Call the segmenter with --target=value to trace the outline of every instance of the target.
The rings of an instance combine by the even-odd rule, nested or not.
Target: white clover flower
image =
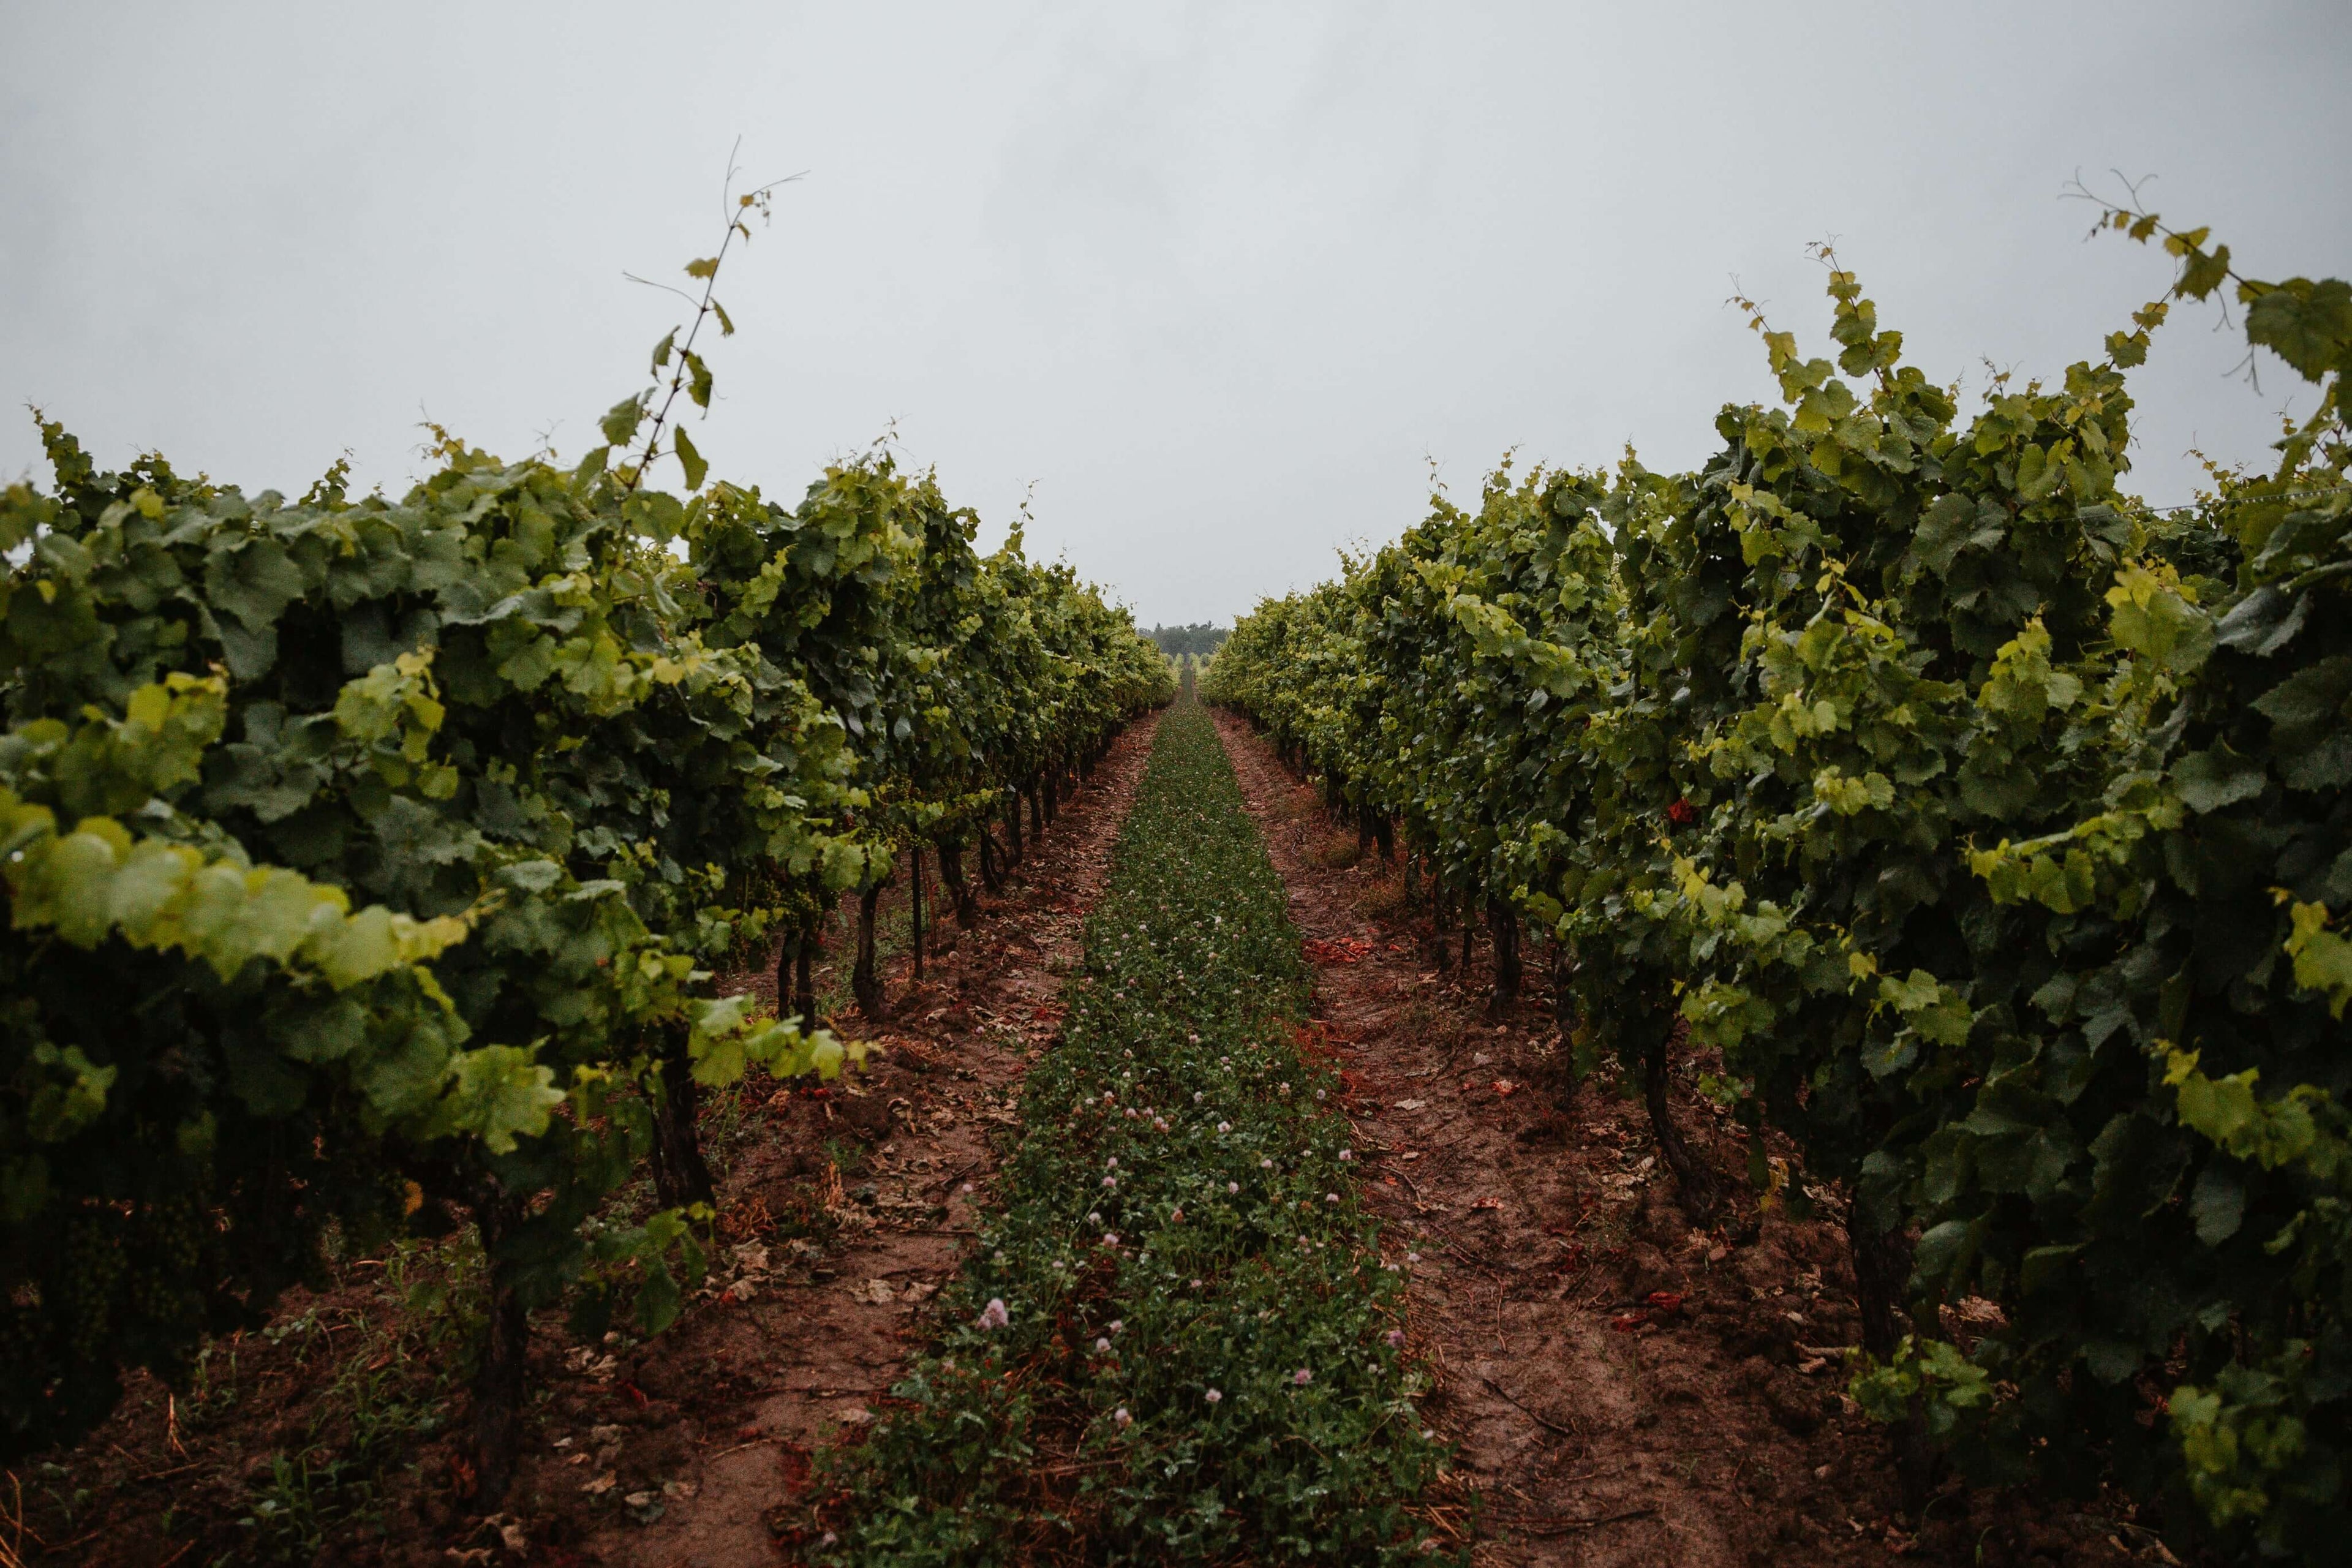
[[[1205,1099],[1205,1095],[1204,1091],[1196,1091],[1192,1098],[1195,1104],[1199,1104],[1204,1102]]]
[[[1204,1397],[1206,1403],[1213,1405],[1220,1404],[1223,1396],[1220,1391],[1213,1387],[1206,1391]]]
[[[1227,1184],[1228,1194],[1238,1194],[1240,1188],[1237,1182],[1229,1181]]]
[[[1191,1288],[1197,1290],[1202,1288],[1204,1281],[1201,1279],[1195,1278],[1191,1282]]]
[[[1217,1125],[1217,1131],[1221,1134],[1230,1133],[1231,1128],[1231,1123],[1221,1121]]]
[[[1171,1216],[1171,1223],[1181,1224],[1184,1219],[1184,1212],[1181,1205],[1172,1209]]]
[[[1343,1148],[1339,1152],[1338,1158],[1340,1163],[1352,1163],[1353,1159],[1352,1149]]]
[[[1102,1239],[1102,1245],[1115,1248],[1119,1245],[1119,1237],[1114,1233],[1106,1232]]]
[[[1294,1373],[1292,1380],[1295,1386],[1306,1386],[1312,1383],[1312,1373],[1310,1369],[1303,1367]]]
[[[1108,1326],[1108,1331],[1111,1334],[1116,1334],[1123,1331],[1124,1324],[1122,1320],[1112,1320]]]
[[[1260,1165],[1262,1169],[1274,1170],[1274,1161],[1269,1157],[1261,1159]]]
[[[1336,1205],[1340,1201],[1339,1194],[1335,1193],[1326,1193],[1326,1204]]]
[[[1114,1423],[1123,1429],[1131,1423],[1132,1418],[1127,1407],[1122,1406],[1116,1409],[1113,1415]]]
[[[1401,1329],[1391,1329],[1385,1336],[1387,1343],[1393,1348],[1402,1348],[1406,1341],[1406,1333]]]
[[[1418,1264],[1421,1260],[1421,1255],[1416,1251],[1407,1251],[1406,1261],[1410,1264]]]
[[[1108,1158],[1106,1162],[1106,1168],[1115,1170],[1118,1166],[1118,1161],[1115,1155]]]
[[[976,1326],[984,1331],[990,1331],[1005,1327],[1009,1322],[1009,1313],[1003,1300],[992,1298],[987,1303],[978,1319]]]
[[[1098,1211],[1088,1213],[1087,1218],[1088,1224],[1099,1226],[1102,1222],[1102,1217]]]
[[[1118,1185],[1117,1178],[1107,1175],[1101,1181],[1102,1187],[1108,1190],[1115,1190]]]
[[[1097,1353],[1107,1352],[1111,1349],[1109,1340],[1104,1337],[1098,1337],[1095,1342],[1095,1349]]]

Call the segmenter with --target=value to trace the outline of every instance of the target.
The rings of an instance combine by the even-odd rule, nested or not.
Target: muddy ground
[[[479,1264],[457,1245],[341,1263],[333,1290],[289,1294],[268,1330],[214,1346],[195,1387],[178,1398],[140,1375],[115,1417],[76,1451],[0,1479],[0,1567],[69,1563],[122,1568],[280,1562],[370,1565],[628,1564],[649,1568],[767,1568],[790,1557],[771,1531],[807,1474],[810,1447],[861,1425],[921,1331],[922,1305],[959,1264],[1002,1150],[1014,1135],[1021,1076],[1059,1026],[1058,985],[1079,960],[1080,919],[1095,900],[1156,728],[1156,716],[1133,725],[1030,850],[973,930],[933,932],[920,981],[910,976],[903,898],[893,901],[897,954],[887,965],[888,1018],[877,1026],[845,1006],[835,1026],[877,1047],[868,1070],[824,1089],[761,1081],[705,1109],[705,1146],[722,1171],[715,1271],[679,1324],[651,1342],[576,1342],[557,1312],[535,1321],[527,1452],[504,1511],[484,1519],[467,1500],[467,1479],[451,1435],[462,1427],[463,1396],[450,1373],[461,1342],[442,1303],[463,1300]],[[819,969],[820,1001],[845,995],[846,942],[835,942],[844,963]],[[773,975],[755,973],[731,984],[773,997]]]
[[[1753,1210],[1712,1233],[1692,1230],[1675,1204],[1640,1105],[1598,1079],[1569,1089],[1536,943],[1520,1005],[1498,1022],[1489,1016],[1486,942],[1465,978],[1457,928],[1444,965],[1427,910],[1407,910],[1399,867],[1365,855],[1242,720],[1219,716],[1228,750],[1282,875],[1317,977],[1316,1028],[1342,1068],[1371,1206],[1420,1256],[1411,1299],[1412,1342],[1438,1376],[1423,1412],[1461,1453],[1455,1478],[1475,1505],[1440,1515],[1478,1519],[1480,1568],[1555,1565],[1931,1563],[2103,1564],[2170,1560],[2127,1516],[2046,1510],[2014,1496],[1946,1486],[1919,1521],[1903,1517],[1886,1440],[1844,1397],[1843,1351],[1859,1337],[1845,1237],[1832,1217],[1797,1222],[1776,1210],[1744,1241]],[[1722,1173],[1745,1171],[1745,1144],[1691,1085],[1706,1062],[1686,1050],[1675,1066],[1677,1122]],[[1843,1212],[1837,1192],[1812,1188],[1822,1215]]]

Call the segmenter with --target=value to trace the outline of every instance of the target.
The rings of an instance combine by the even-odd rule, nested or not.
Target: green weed
[[[1017,1563],[1065,1553],[1104,1563],[1223,1563],[1307,1557],[1364,1564],[1430,1560],[1436,1549],[1411,1504],[1444,1462],[1411,1402],[1421,1377],[1401,1352],[1403,1279],[1356,1199],[1345,1120],[1329,1112],[1337,1079],[1297,1048],[1310,988],[1283,893],[1207,716],[1190,703],[1171,711],[1116,850],[1108,891],[1087,924],[1085,968],[1067,985],[1065,1037],[1029,1074],[1023,1102],[1024,1135],[1004,1174],[1005,1207],[985,1226],[969,1268],[941,1296],[942,1340],[893,1392],[907,1406],[826,1463],[850,1504],[817,1563],[864,1567]]]

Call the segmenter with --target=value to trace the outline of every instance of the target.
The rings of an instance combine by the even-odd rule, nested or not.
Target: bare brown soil
[[[1459,928],[1448,934],[1453,963],[1442,966],[1428,911],[1407,911],[1398,867],[1363,856],[1244,722],[1223,713],[1219,721],[1248,803],[1263,826],[1317,973],[1316,1029],[1339,1056],[1371,1206],[1417,1250],[1410,1329],[1438,1380],[1423,1409],[1460,1453],[1456,1479],[1475,1495],[1481,1567],[1553,1565],[1933,1563],[2084,1564],[2169,1561],[2150,1536],[2114,1520],[1947,1485],[1918,1521],[1903,1517],[1887,1441],[1841,1392],[1858,1323],[1838,1193],[1811,1188],[1821,1218],[1794,1221],[1780,1207],[1713,1233],[1692,1230],[1675,1205],[1639,1104],[1600,1080],[1569,1083],[1535,951],[1520,1006],[1498,1024],[1487,1016],[1487,977],[1463,975]],[[1744,1170],[1745,1148],[1691,1085],[1703,1061],[1685,1052],[1673,1098],[1677,1124],[1720,1172]]]
[[[651,1342],[579,1342],[553,1312],[534,1324],[527,1453],[503,1512],[483,1519],[465,1500],[468,1481],[450,1438],[463,1420],[449,1369],[458,1342],[410,1292],[466,1286],[463,1253],[408,1259],[393,1280],[385,1259],[352,1260],[331,1290],[288,1298],[268,1331],[216,1345],[199,1387],[180,1398],[140,1376],[115,1417],[78,1450],[0,1484],[0,1567],[68,1563],[133,1568],[275,1562],[366,1564],[630,1564],[656,1568],[768,1568],[787,1555],[772,1533],[806,1479],[811,1447],[866,1420],[921,1329],[923,1304],[959,1264],[1002,1152],[1019,1135],[1015,1105],[1024,1071],[1058,1028],[1060,979],[1077,964],[1081,918],[1095,899],[1156,729],[1156,717],[1131,727],[1013,871],[974,930],[935,929],[921,981],[903,952],[887,969],[889,1021],[877,1027],[849,1013],[836,1026],[877,1047],[867,1070],[823,1089],[761,1082],[705,1109],[703,1137],[723,1172],[713,1273],[679,1323]],[[362,1467],[352,1459],[366,1432],[392,1460]],[[772,974],[744,974],[734,984],[772,997]],[[820,996],[841,994],[840,976],[819,971]],[[385,1411],[416,1427],[387,1434]]]

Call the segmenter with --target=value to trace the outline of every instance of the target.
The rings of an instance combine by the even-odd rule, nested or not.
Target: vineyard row
[[[814,1025],[810,967],[828,911],[857,900],[856,992],[869,1020],[885,1007],[873,950],[876,901],[908,859],[933,854],[946,894],[968,914],[967,855],[992,885],[1076,779],[1128,721],[1173,694],[1169,663],[1068,567],[975,550],[976,517],[881,450],[833,467],[793,506],[709,478],[670,405],[710,400],[691,331],[656,349],[655,385],[605,416],[603,445],[572,467],[502,461],[442,435],[429,476],[400,499],[349,496],[341,464],[298,501],[181,475],[158,456],[105,473],[59,426],[42,426],[55,482],[0,493],[0,829],[9,912],[0,969],[0,1460],[72,1440],[108,1415],[131,1366],[178,1384],[205,1337],[258,1325],[288,1286],[321,1281],[330,1241],[350,1258],[393,1238],[476,1227],[491,1269],[472,1384],[477,1505],[491,1508],[512,1471],[531,1313],[564,1304],[583,1333],[626,1310],[649,1332],[673,1319],[700,1268],[712,1182],[696,1135],[697,1098],[749,1072],[834,1074],[856,1049]],[[775,957],[781,1019],[714,990],[713,973]],[[655,458],[676,457],[692,492],[681,499],[643,483]],[[649,1173],[655,1202],[615,1201]]]
[[[2175,288],[2053,386],[1998,378],[1974,416],[1912,364],[1850,274],[1828,261],[1836,359],[1810,358],[1750,305],[1782,402],[1721,411],[1719,453],[1695,473],[1497,469],[1474,510],[1438,498],[1429,520],[1316,590],[1261,605],[1216,654],[1202,692],[1247,713],[1377,839],[1397,833],[1441,904],[1492,931],[1497,1003],[1514,999],[1523,932],[1541,937],[1577,1072],[1613,1066],[1648,1105],[1660,1153],[1694,1222],[1725,1223],[1738,1178],[1696,1158],[1669,1116],[1670,1044],[1683,1029],[1708,1068],[1699,1084],[1750,1130],[1753,1200],[1805,1204],[1765,1153],[1768,1128],[1795,1140],[1812,1182],[1843,1184],[1864,1330],[1850,1393],[1892,1426],[1915,1508],[1943,1467],[2078,1496],[2110,1484],[2162,1509],[2168,1531],[2238,1560],[2339,1560],[2352,1429],[2351,945],[2338,922],[2352,896],[2352,454],[2342,382],[2352,357],[2352,290],[2342,281],[2245,279],[2203,231],[2174,233],[2150,214],[2109,211],[2105,223],[2179,259]],[[2159,512],[2126,495],[2133,368],[2172,304],[2228,290],[2250,342],[2316,388],[2317,411],[2285,430],[2270,473],[2219,472],[2198,506]]]

